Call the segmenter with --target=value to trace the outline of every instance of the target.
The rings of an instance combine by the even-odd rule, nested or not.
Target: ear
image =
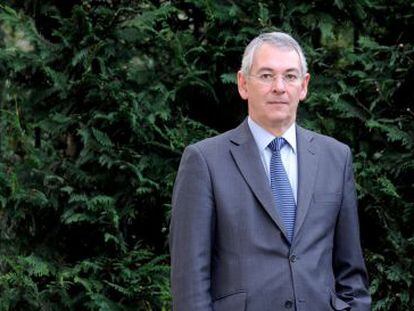
[[[238,91],[242,99],[247,100],[248,98],[247,77],[240,71],[238,71],[237,76]]]
[[[305,75],[301,84],[301,90],[299,98],[302,101],[306,98],[308,90],[308,86],[310,79],[310,75],[309,73],[305,74]]]

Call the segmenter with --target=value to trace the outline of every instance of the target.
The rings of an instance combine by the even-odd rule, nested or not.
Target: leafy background
[[[303,44],[310,66],[312,77],[309,97],[300,107],[299,122],[309,128],[337,138],[350,145],[353,151],[360,206],[361,234],[369,271],[374,302],[373,310],[414,310],[414,236],[413,175],[414,113],[411,107],[414,94],[413,2],[409,0],[303,1],[210,1],[206,0],[162,1],[91,0],[75,1],[30,0],[24,1],[1,0],[0,12],[0,310],[170,310],[167,234],[171,192],[181,153],[187,144],[236,126],[246,116],[246,105],[238,96],[235,80],[244,46],[261,31],[282,30],[289,32]]]

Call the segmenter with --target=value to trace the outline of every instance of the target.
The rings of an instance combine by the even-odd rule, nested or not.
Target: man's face
[[[299,56],[296,51],[284,48],[279,48],[266,43],[257,49],[254,55],[250,72],[247,76],[240,71],[238,73],[238,89],[242,98],[248,101],[248,108],[249,116],[257,123],[268,130],[279,129],[285,130],[295,121],[298,103],[306,97],[308,83],[310,78],[309,74],[303,75],[301,69]],[[266,81],[267,77],[273,77],[274,80]],[[298,79],[295,80],[295,75]]]

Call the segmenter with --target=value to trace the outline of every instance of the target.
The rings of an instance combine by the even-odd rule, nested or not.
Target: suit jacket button
[[[296,262],[297,258],[295,255],[291,255],[290,257],[290,261],[292,262]]]
[[[289,300],[286,301],[284,307],[285,305],[285,308],[289,309],[293,307],[293,302]]]

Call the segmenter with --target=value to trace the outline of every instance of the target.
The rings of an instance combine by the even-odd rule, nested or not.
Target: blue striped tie
[[[281,159],[280,151],[286,143],[285,139],[281,137],[276,137],[268,146],[272,151],[272,155],[270,163],[270,170],[271,188],[279,214],[282,218],[290,243],[292,240],[295,222],[296,206],[289,180]]]

